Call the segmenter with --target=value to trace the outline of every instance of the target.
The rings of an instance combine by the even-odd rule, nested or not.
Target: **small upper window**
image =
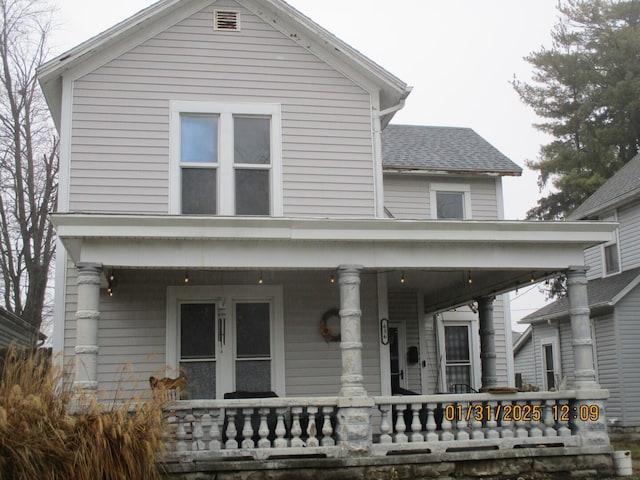
[[[618,232],[617,228],[613,235],[613,239],[603,246],[603,252],[604,274],[607,275],[612,275],[620,272],[621,268],[620,261],[620,254],[618,244]],[[617,221],[616,214],[614,214],[601,218],[601,220],[614,222]]]
[[[605,267],[605,271],[607,275],[620,272],[619,252],[617,243],[612,243],[604,247]]]
[[[462,220],[471,218],[470,186],[463,184],[440,184],[432,183],[430,186],[431,218],[436,219]]]
[[[437,219],[464,219],[464,193],[460,192],[436,192],[437,212]]]

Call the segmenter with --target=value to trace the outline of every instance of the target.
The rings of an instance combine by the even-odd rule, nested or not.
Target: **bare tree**
[[[45,0],[0,0],[0,116],[0,275],[0,293],[3,297],[5,308],[39,328],[42,322],[48,279],[55,251],[54,230],[48,219],[48,213],[54,210],[57,200],[58,144],[44,99],[37,83],[36,70],[44,61],[48,53],[47,40],[52,24],[53,7]]]

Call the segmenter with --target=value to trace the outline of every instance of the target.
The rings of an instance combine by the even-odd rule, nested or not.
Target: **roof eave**
[[[568,216],[568,220],[574,220],[589,219],[596,215],[621,206],[639,198],[640,200],[640,189],[636,189],[616,198],[580,213],[577,215],[572,214]]]
[[[429,175],[461,175],[484,176],[496,177],[501,176],[512,176],[517,177],[522,175],[522,170],[468,170],[433,168],[410,167],[388,166],[383,166],[383,170],[385,173],[398,174]]]

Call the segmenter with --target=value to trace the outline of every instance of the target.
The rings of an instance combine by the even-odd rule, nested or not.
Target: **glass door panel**
[[[187,377],[187,388],[191,399],[212,399],[216,397],[216,305],[212,303],[182,303],[180,307],[180,368]]]
[[[258,392],[272,391],[271,366],[271,304],[267,302],[243,302],[235,304],[235,331],[236,335],[235,384],[237,391]]]

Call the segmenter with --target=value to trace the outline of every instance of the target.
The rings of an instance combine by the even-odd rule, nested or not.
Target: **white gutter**
[[[382,126],[381,117],[397,112],[405,106],[406,98],[412,90],[408,88],[404,95],[400,100],[398,104],[384,110],[377,112],[373,111],[373,148],[374,154],[375,184],[374,186],[376,194],[375,201],[375,218],[385,218],[384,199],[383,170],[382,145]],[[379,106],[379,98],[378,103]]]

